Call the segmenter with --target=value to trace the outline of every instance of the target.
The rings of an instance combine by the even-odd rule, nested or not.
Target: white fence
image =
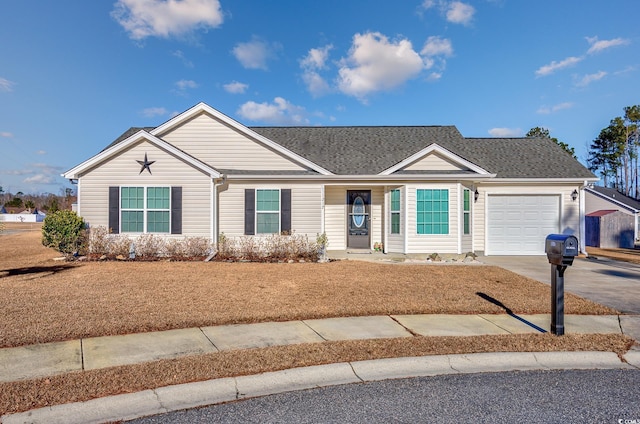
[[[42,222],[46,216],[39,214],[24,214],[20,213],[18,214],[0,214],[0,221],[7,222],[21,222],[25,223],[32,222]]]

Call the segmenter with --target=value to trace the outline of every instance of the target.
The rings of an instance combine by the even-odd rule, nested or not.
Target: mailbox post
[[[564,273],[567,267],[572,265],[574,257],[578,255],[578,241],[576,237],[572,235],[551,234],[546,237],[545,249],[551,268],[551,332],[556,335],[564,335]]]

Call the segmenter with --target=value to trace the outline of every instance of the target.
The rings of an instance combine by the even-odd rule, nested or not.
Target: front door
[[[370,249],[371,245],[370,240],[370,216],[371,194],[371,190],[349,190],[347,193],[347,248]]]

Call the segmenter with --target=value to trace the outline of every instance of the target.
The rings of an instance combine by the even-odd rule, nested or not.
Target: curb
[[[128,394],[117,395],[81,402],[52,406],[0,417],[3,424],[31,423],[50,423],[83,424],[127,420],[197,407],[203,407],[238,400],[287,392],[331,386],[393,379],[454,374],[465,374],[489,372],[574,369],[640,369],[640,351],[633,350],[624,355],[625,363],[614,352],[544,352],[488,353],[428,356],[381,359],[304,367],[247,376],[225,378],[170,386]]]

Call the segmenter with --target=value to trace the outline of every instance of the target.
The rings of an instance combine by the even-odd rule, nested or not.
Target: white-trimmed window
[[[416,189],[416,218],[417,234],[445,235],[449,233],[449,189]]]
[[[391,222],[390,229],[391,234],[400,234],[400,189],[393,189],[390,193],[390,224]]]
[[[463,194],[463,234],[466,235],[470,234],[471,224],[470,220],[471,210],[471,191],[468,189],[464,189]]]
[[[122,233],[170,233],[170,205],[171,191],[169,187],[120,187],[120,227]]]
[[[280,189],[256,189],[256,234],[276,234],[280,233]]]

